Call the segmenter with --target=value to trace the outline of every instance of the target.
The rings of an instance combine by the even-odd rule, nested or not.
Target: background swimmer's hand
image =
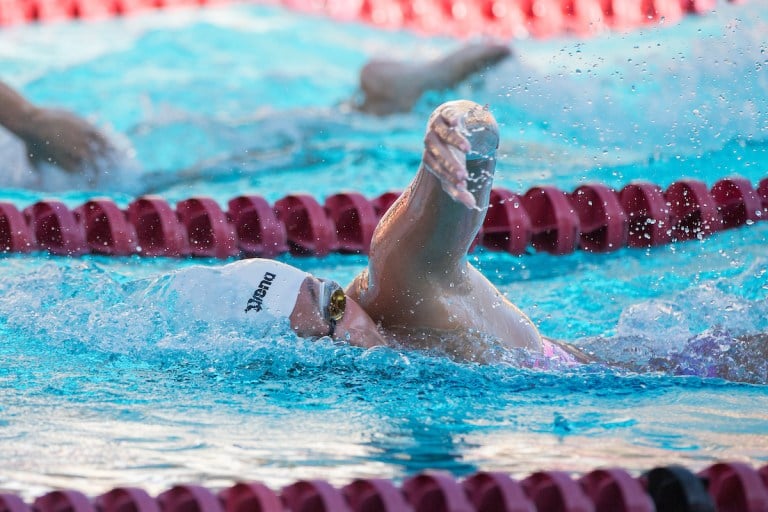
[[[471,145],[465,133],[462,120],[466,112],[461,108],[465,102],[452,102],[446,104],[435,112],[429,122],[425,139],[425,149],[423,157],[423,162],[426,169],[439,179],[443,190],[456,201],[471,209],[477,209],[476,198],[467,190],[467,183],[469,176],[466,165],[466,154],[472,150]]]
[[[53,164],[70,173],[90,172],[89,181],[95,181],[100,173],[108,170],[101,168],[106,157],[112,149],[106,138],[96,127],[74,114],[65,110],[46,108],[37,108],[25,118],[22,129],[18,130],[18,135],[25,143],[30,161],[34,164],[42,162]]]

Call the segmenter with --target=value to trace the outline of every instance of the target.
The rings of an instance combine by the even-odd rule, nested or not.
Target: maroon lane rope
[[[291,194],[271,204],[258,195],[243,195],[229,200],[226,211],[212,198],[194,197],[180,201],[174,207],[158,196],[141,196],[122,209],[109,199],[93,199],[73,209],[54,199],[41,200],[20,210],[11,202],[0,202],[0,252],[21,253],[44,251],[57,255],[77,256],[89,253],[122,256],[137,254],[143,256],[232,258],[237,257],[273,257],[284,253],[323,256],[333,253],[367,253],[374,229],[383,212],[398,198],[398,192],[385,193],[371,200],[356,192],[342,192],[328,197],[322,205],[309,194]],[[499,187],[492,191],[487,216],[474,244],[495,251],[505,251],[518,256],[535,250],[560,255],[576,251],[609,252],[625,247],[649,247],[705,237],[719,231],[768,220],[768,178],[763,179],[755,189],[744,177],[721,178],[710,190],[703,182],[687,179],[674,182],[665,191],[653,183],[632,183],[617,191],[600,184],[585,184],[568,193],[551,186],[537,186],[520,195]]]
[[[609,30],[625,31],[663,22],[669,26],[687,14],[703,14],[714,10],[717,0],[319,0],[279,0],[280,4],[300,12],[325,16],[342,21],[357,21],[391,29],[406,29],[427,35],[450,35],[458,37],[467,37],[483,35],[505,39],[530,36],[540,38],[569,34],[586,37]],[[92,20],[138,13],[153,9],[162,9],[178,7],[197,7],[225,3],[229,0],[0,0],[0,26],[32,22],[53,22],[71,19]]]
[[[476,472],[460,480],[444,472],[424,472],[407,478],[399,485],[387,479],[359,479],[339,488],[324,480],[300,480],[275,491],[259,482],[239,482],[217,492],[200,485],[176,485],[153,497],[141,488],[119,487],[91,499],[77,490],[56,490],[35,498],[30,505],[13,493],[0,493],[0,512],[364,512],[680,512],[765,512],[768,508],[768,465],[758,469],[740,462],[714,463],[696,474],[682,466],[656,467],[636,477],[621,468],[598,469],[580,476],[560,471],[538,471],[518,480],[502,472]]]

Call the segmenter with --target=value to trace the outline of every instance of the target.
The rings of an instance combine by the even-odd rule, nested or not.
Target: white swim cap
[[[219,267],[194,266],[171,274],[172,278],[168,284],[167,292],[175,296],[176,308],[202,320],[261,322],[272,322],[276,320],[289,317],[295,306],[301,285],[309,274],[289,265],[272,260],[253,258],[239,261]]]

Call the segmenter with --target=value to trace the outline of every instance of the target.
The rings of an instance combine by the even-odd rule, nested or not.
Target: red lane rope
[[[359,479],[338,489],[325,480],[299,480],[277,491],[257,482],[240,482],[216,492],[199,485],[176,485],[153,498],[144,489],[129,487],[115,488],[92,499],[75,490],[57,490],[35,498],[31,506],[12,493],[0,493],[0,512],[272,512],[447,512],[451,511],[542,512],[647,512],[664,511],[687,512],[715,511],[764,512],[768,509],[768,466],[756,470],[746,463],[715,463],[696,474],[681,466],[657,467],[636,478],[621,468],[597,469],[579,477],[560,471],[538,471],[518,481],[501,472],[477,472],[460,481],[446,472],[424,472],[406,479],[400,486],[387,479]]]
[[[441,34],[462,37],[486,35],[504,38],[532,36],[545,37],[568,33],[583,36],[589,36],[609,29],[623,31],[663,21],[667,24],[675,23],[686,14],[702,14],[714,9],[717,0],[280,0],[281,4],[301,12],[317,14],[345,21],[359,21],[387,28],[398,29],[403,28],[430,35]],[[129,14],[153,9],[183,6],[200,6],[223,3],[228,0],[0,0],[0,26],[36,21],[45,22],[73,19],[98,19]]]
[[[57,255],[77,256],[89,253],[123,256],[132,255],[178,257],[273,257],[289,251],[297,255],[323,256],[332,253],[367,253],[377,221],[400,194],[389,192],[370,200],[355,191],[331,195],[322,205],[309,194],[291,194],[271,205],[261,196],[245,195],[230,199],[226,212],[211,198],[195,197],[178,202],[175,208],[158,196],[139,197],[122,210],[111,199],[93,199],[71,210],[57,199],[41,200],[19,211],[13,203],[0,202],[0,252],[25,253],[41,250]],[[602,184],[585,184],[568,193],[551,186],[537,186],[520,195],[499,187],[492,191],[487,216],[474,244],[520,256],[532,250],[561,255],[576,251],[609,252],[625,247],[649,247],[706,237],[716,232],[768,220],[768,178],[763,179],[755,189],[745,178],[735,177],[720,179],[710,190],[698,180],[679,180],[664,190],[652,183],[632,183],[617,192]]]
[[[344,192],[328,197],[323,205],[307,194],[290,194],[271,205],[262,197],[248,194],[230,199],[225,212],[212,198],[194,197],[181,201],[174,207],[158,196],[139,197],[122,210],[110,199],[93,199],[71,210],[63,202],[53,199],[41,200],[19,211],[13,203],[0,202],[0,252],[26,253],[40,250],[59,255],[76,256],[89,253],[123,256],[134,254],[148,256],[229,258],[234,257],[272,257],[288,252],[299,255],[324,256],[331,253],[367,253],[376,224],[399,194],[392,191],[370,200],[355,192]],[[610,252],[625,247],[648,247],[706,237],[716,232],[768,220],[768,178],[763,179],[755,189],[744,177],[722,178],[709,191],[703,181],[677,180],[665,190],[651,183],[632,183],[617,192],[601,184],[583,185],[569,193],[550,186],[535,187],[520,195],[501,188],[493,189],[487,214],[474,245],[521,255],[533,250],[566,255],[578,249],[590,252]]]

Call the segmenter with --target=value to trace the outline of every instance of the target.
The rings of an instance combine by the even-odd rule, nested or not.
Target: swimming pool
[[[747,355],[755,367],[734,370],[727,380],[707,377],[713,367],[728,364],[731,337],[768,330],[768,223],[763,222],[701,240],[645,250],[623,250],[610,254],[512,255],[479,251],[470,258],[550,336],[593,347],[606,359],[640,361],[639,373],[596,367],[549,372],[520,369],[503,362],[484,364],[457,363],[439,355],[379,348],[368,351],[324,341],[310,342],[279,334],[255,341],[210,321],[181,327],[137,306],[143,279],[182,266],[216,261],[89,257],[70,259],[41,255],[3,255],[0,285],[0,350],[5,363],[0,370],[0,454],[6,463],[0,487],[31,497],[55,486],[96,494],[118,485],[138,485],[155,492],[182,481],[222,487],[237,479],[256,479],[276,487],[303,478],[321,477],[340,484],[359,476],[404,477],[429,468],[465,475],[482,468],[524,475],[541,468],[583,471],[612,464],[638,472],[658,464],[682,463],[695,470],[723,458],[763,465],[768,459],[768,388],[764,342]],[[503,135],[497,185],[520,191],[545,183],[569,190],[594,180],[618,188],[633,180],[647,179],[664,187],[685,176],[709,183],[736,173],[755,183],[768,174],[766,107],[768,100],[766,6],[755,3],[719,6],[718,12],[674,26],[584,40],[519,41],[517,58],[449,93],[427,96],[414,113],[381,120],[346,112],[337,105],[354,92],[357,71],[369,56],[428,57],[458,43],[298,16],[272,7],[240,5],[88,23],[17,27],[0,32],[0,74],[35,100],[65,106],[125,134],[135,149],[141,180],[117,172],[96,191],[56,191],[71,206],[104,194],[123,205],[149,189],[173,201],[205,193],[221,203],[247,190],[274,201],[290,192],[309,191],[318,199],[347,188],[372,196],[405,186],[417,166],[426,116],[437,103],[455,95],[491,105]],[[280,259],[345,283],[364,265],[364,256],[285,257]],[[667,358],[669,350],[698,355],[705,341],[716,341],[711,361],[690,359],[679,371],[661,371],[654,357]],[[0,188],[0,198],[24,207],[52,192]]]

